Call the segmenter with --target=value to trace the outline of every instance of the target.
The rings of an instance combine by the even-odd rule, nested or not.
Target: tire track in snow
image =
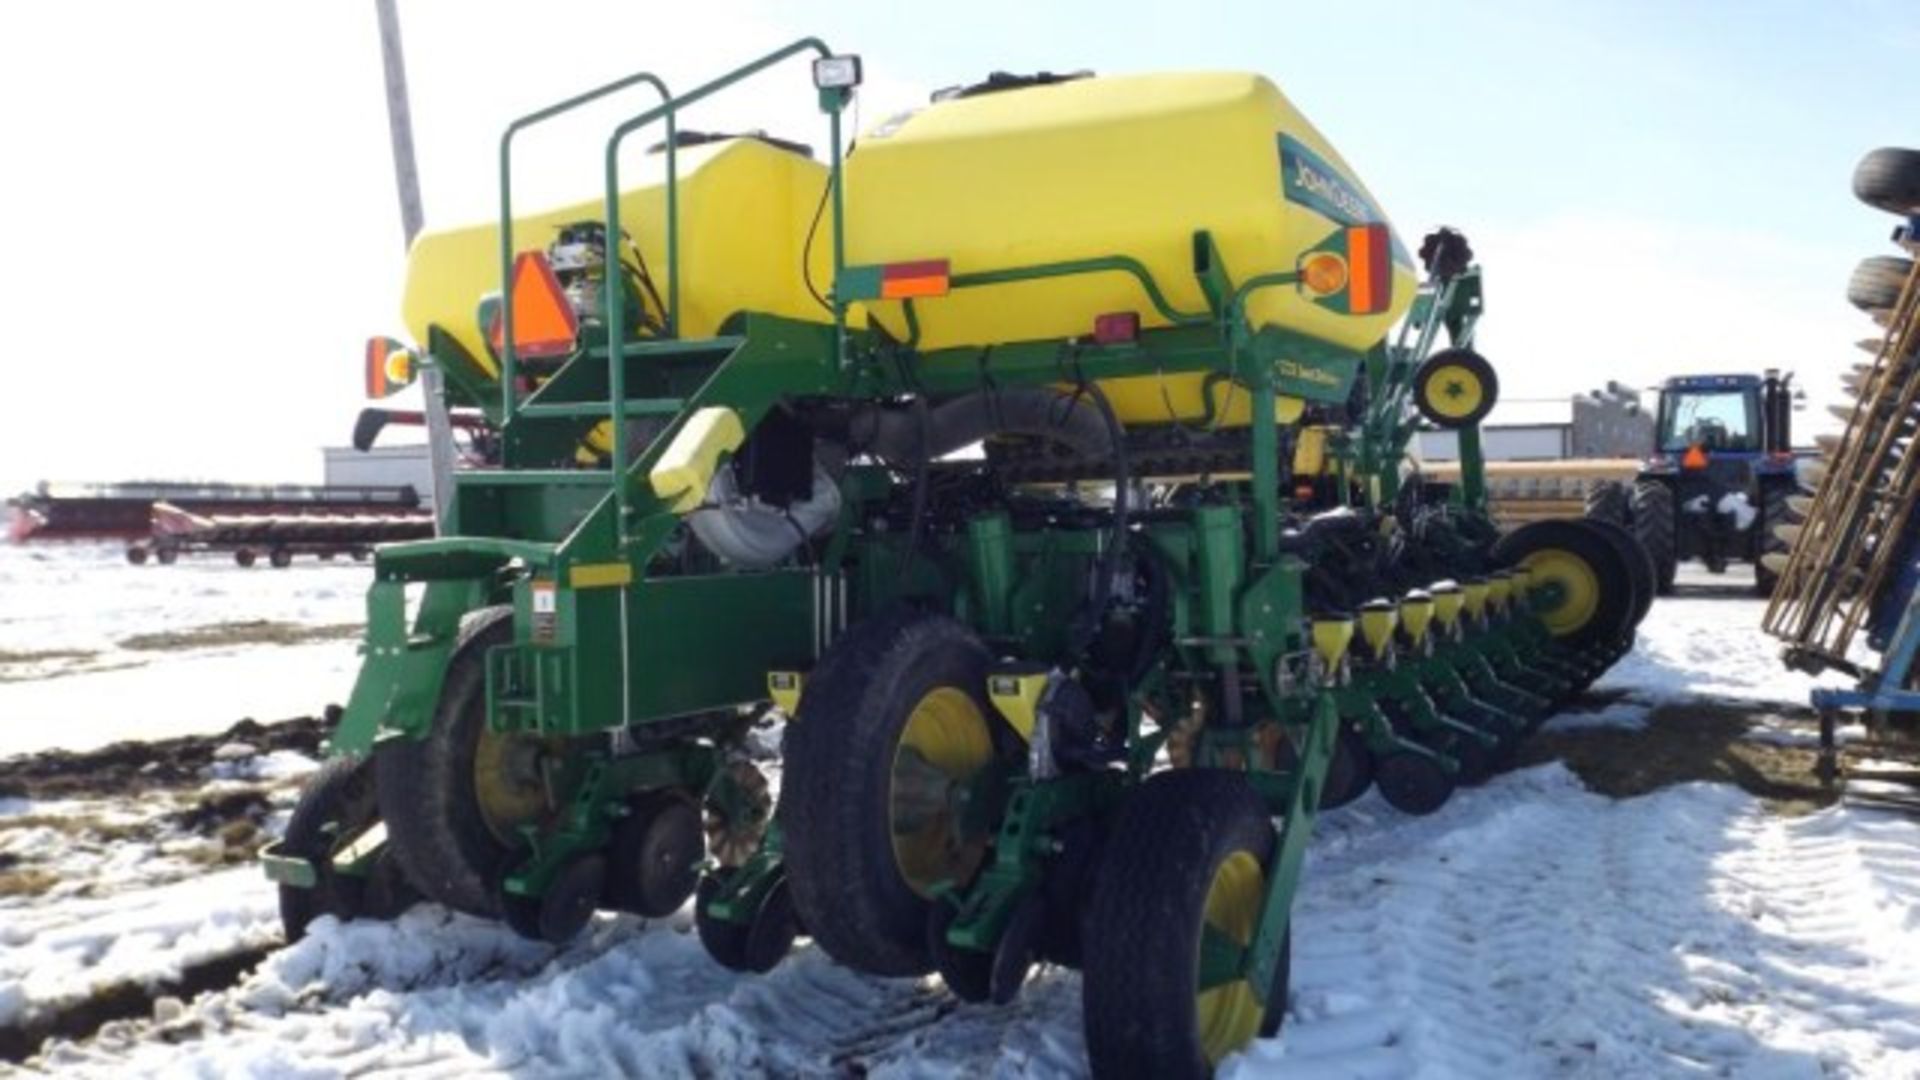
[[[1237,1075],[1364,1076],[1872,1075],[1920,1076],[1920,975],[1907,956],[1920,923],[1913,884],[1920,879],[1920,828],[1911,822],[1842,807],[1786,819],[1732,788],[1693,784],[1622,803],[1586,793],[1561,768],[1510,775],[1479,791],[1464,792],[1438,814],[1360,838],[1330,815],[1331,853],[1317,849],[1297,911],[1293,1014],[1281,1041],[1259,1044],[1235,1063]]]
[[[1228,1065],[1229,1076],[1394,1077],[1733,1075],[1920,1076],[1920,988],[1908,954],[1920,936],[1912,895],[1920,874],[1920,825],[1844,807],[1790,820],[1733,788],[1695,784],[1620,803],[1586,792],[1564,767],[1550,766],[1504,776],[1422,820],[1394,816],[1373,797],[1322,819],[1296,915],[1292,1014],[1282,1039],[1259,1043]],[[1010,1008],[958,1005],[931,980],[878,980],[851,974],[805,946],[767,976],[740,976],[712,965],[686,927],[603,919],[585,942],[553,955],[488,925],[417,910],[399,925],[333,927],[274,958],[238,989],[193,1003],[186,1028],[71,1046],[47,1063],[71,1072],[338,1073],[400,1069],[432,1075],[503,1069],[561,1076],[1072,1076],[1084,1071],[1076,975],[1044,971]]]

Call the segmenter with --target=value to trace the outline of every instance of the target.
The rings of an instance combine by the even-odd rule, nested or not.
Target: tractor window
[[[1760,447],[1757,391],[1730,390],[1695,392],[1670,392],[1663,397],[1660,431],[1660,449],[1677,453],[1697,444],[1709,450],[1758,451]]]

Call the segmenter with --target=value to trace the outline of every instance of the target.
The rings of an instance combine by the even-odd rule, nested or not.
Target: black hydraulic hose
[[[917,423],[919,442],[914,458],[915,472],[907,547],[897,575],[896,591],[904,590],[909,572],[917,555],[923,529],[928,499],[929,472],[932,455],[927,452],[930,427],[929,410],[924,395],[916,395],[913,400],[913,409]]]
[[[927,409],[924,434],[917,417],[897,408],[870,407],[854,414],[850,423],[850,443],[890,462],[909,462],[921,456],[934,460],[995,435],[1023,435],[1049,440],[1091,457],[1115,451],[1114,434],[1097,411],[1075,408],[1071,395],[1041,388],[1016,388],[968,394]]]

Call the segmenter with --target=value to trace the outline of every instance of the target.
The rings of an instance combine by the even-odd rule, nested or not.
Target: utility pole
[[[414,147],[403,51],[395,0],[375,0],[381,42],[390,134],[405,247],[409,248],[424,224]],[[451,424],[445,400],[441,374],[430,354],[418,357],[424,414],[428,431],[432,500],[438,525],[444,527],[452,500],[453,449]]]
[[[375,0],[381,39],[390,133],[405,244],[409,246],[422,227],[423,215],[412,135],[410,110],[402,44],[395,0]]]

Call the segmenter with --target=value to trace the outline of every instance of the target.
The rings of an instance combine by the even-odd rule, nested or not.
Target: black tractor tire
[[[1673,593],[1677,571],[1677,512],[1672,489],[1659,481],[1640,481],[1634,485],[1630,498],[1629,529],[1655,562],[1657,594],[1668,595]]]
[[[1643,622],[1649,612],[1657,591],[1657,567],[1650,553],[1628,529],[1610,522],[1590,520],[1581,523],[1605,536],[1626,561],[1631,573],[1634,602],[1631,624],[1634,629]]]
[[[904,738],[918,708],[940,691],[955,691],[973,704],[989,745],[1000,747],[996,716],[986,697],[987,650],[963,624],[946,616],[902,614],[871,619],[834,644],[809,680],[786,736],[784,780],[776,813],[785,837],[785,857],[795,911],[818,945],[838,962],[863,973],[886,976],[920,975],[934,968],[926,942],[930,900],[925,881],[917,889],[895,853],[893,783]],[[979,868],[962,859],[953,865],[966,877]],[[975,736],[971,716],[957,722]]]
[[[1762,485],[1757,515],[1753,527],[1758,530],[1753,546],[1754,554],[1755,593],[1762,598],[1771,598],[1778,581],[1778,574],[1764,565],[1763,557],[1768,554],[1787,554],[1792,546],[1774,534],[1775,526],[1794,521],[1785,500],[1792,492],[1790,484]]]
[[[1896,306],[1914,265],[1911,259],[1898,256],[1875,255],[1862,259],[1853,272],[1847,288],[1847,300],[1860,310],[1870,313],[1888,311]]]
[[[1570,590],[1567,601],[1541,614],[1552,636],[1577,647],[1617,642],[1632,633],[1638,604],[1633,583],[1637,573],[1628,557],[1603,533],[1584,522],[1561,520],[1531,522],[1501,537],[1491,549],[1495,564],[1505,567],[1529,564],[1538,576],[1569,578],[1567,583],[1593,591],[1583,596]]]
[[[1489,361],[1472,349],[1450,348],[1431,354],[1415,374],[1413,393],[1415,404],[1425,418],[1440,428],[1453,429],[1479,424],[1492,410],[1498,401],[1499,385],[1497,373]]]
[[[1242,773],[1210,769],[1177,769],[1152,776],[1123,801],[1097,868],[1084,928],[1082,990],[1085,1040],[1092,1074],[1103,1077],[1182,1078],[1208,1076],[1224,1055],[1243,1048],[1219,1044],[1225,1033],[1203,1031],[1197,979],[1209,895],[1223,866],[1249,856],[1266,874],[1271,872],[1276,838],[1268,807]],[[1291,948],[1283,955],[1256,1029],[1244,1034],[1273,1037],[1285,1018]],[[1216,926],[1234,936],[1253,931],[1247,926]]]
[[[332,859],[344,841],[360,834],[379,818],[373,766],[362,754],[342,754],[327,761],[308,779],[288,821],[281,846],[285,853],[311,861],[319,878],[312,889],[280,885],[279,906],[286,941],[297,941],[315,918],[328,913],[343,921],[363,917],[392,918],[418,899],[389,850],[381,852],[366,878],[334,873]]]
[[[1585,498],[1583,516],[1588,519],[1604,520],[1622,526],[1628,526],[1631,520],[1630,499],[1625,485],[1616,481],[1603,481],[1589,490]]]
[[[1886,147],[1872,150],[1859,162],[1853,177],[1853,193],[1865,204],[1902,217],[1920,215],[1920,150],[1904,148]]]
[[[502,917],[499,886],[518,853],[500,842],[486,826],[474,788],[474,758],[485,723],[485,660],[488,649],[512,640],[512,607],[500,606],[484,610],[464,623],[449,659],[430,731],[418,739],[396,738],[383,744],[375,755],[380,813],[387,825],[392,845],[410,881],[427,897],[460,911],[487,918]]]

